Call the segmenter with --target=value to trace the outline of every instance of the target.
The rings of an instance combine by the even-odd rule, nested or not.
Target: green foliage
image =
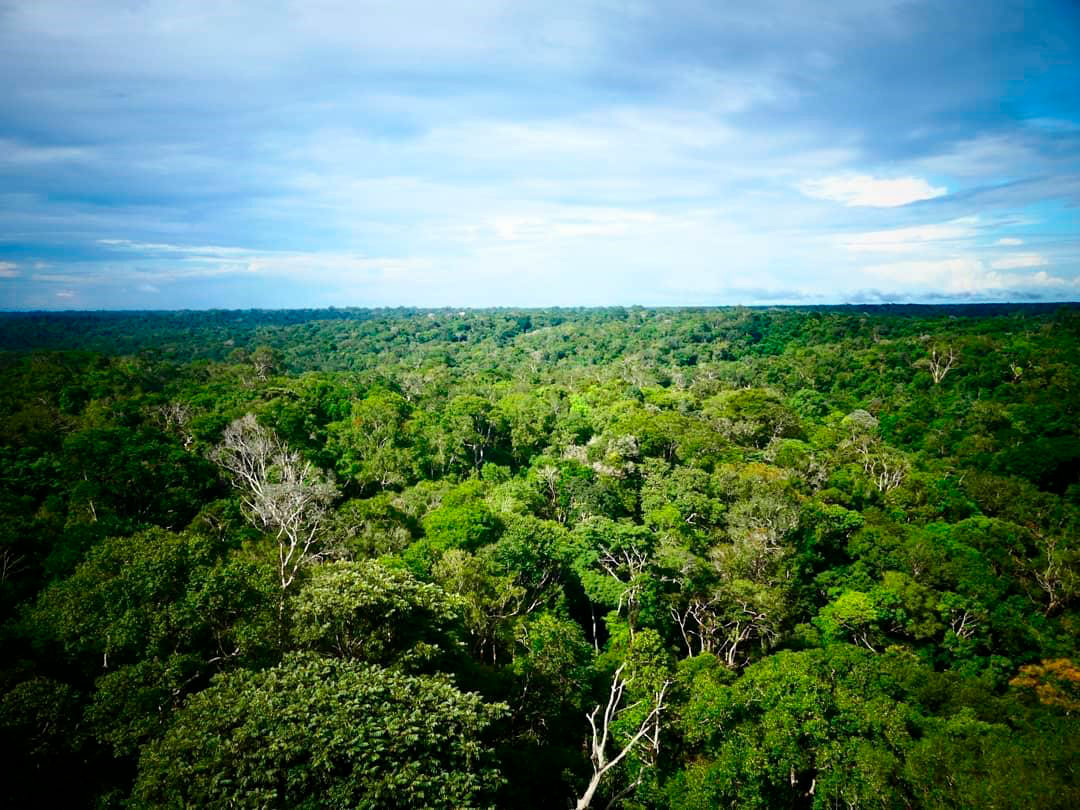
[[[845,590],[820,611],[814,622],[821,631],[825,639],[831,641],[845,641],[865,646],[874,651],[874,642],[879,643],[880,630],[877,623],[883,618],[877,605],[871,595],[859,591]]]
[[[520,683],[520,698],[514,712],[515,719],[522,727],[524,735],[541,745],[548,741],[550,730],[554,727],[576,731],[584,705],[586,691],[590,681],[591,647],[587,644],[582,628],[576,622],[548,613],[541,613],[522,624],[518,641],[520,646],[514,657],[512,667]]]
[[[12,738],[20,738],[23,742],[21,753],[26,762],[31,763],[37,757],[46,756],[55,751],[78,750],[82,742],[77,720],[79,701],[77,693],[69,685],[44,677],[37,677],[17,684],[6,690],[0,702],[0,727]]]
[[[494,540],[500,528],[500,522],[482,502],[465,498],[450,497],[445,500],[443,505],[424,516],[422,523],[425,534],[435,547],[443,549],[456,548],[466,550],[473,550]]]
[[[829,650],[800,653],[781,652],[749,667],[733,686],[713,685],[691,696],[682,731],[690,745],[704,756],[671,785],[672,803],[678,806],[798,807],[808,805],[825,808],[840,803],[904,807],[904,795],[895,785],[902,766],[902,751],[911,744],[909,725],[912,715],[888,658],[880,659],[868,651],[842,645]]]
[[[1080,318],[1074,306],[529,310],[337,310],[274,312],[0,314],[0,666],[0,729],[13,775],[0,786],[4,806],[564,806],[590,779],[588,711],[606,705],[616,670],[626,676],[608,725],[607,756],[631,746],[600,782],[593,801],[619,807],[1076,807],[1076,692],[1080,606]],[[279,454],[241,490],[218,468],[227,429],[294,449],[292,463]]]
[[[87,429],[69,435],[64,441],[60,463],[70,482],[69,514],[85,522],[107,521],[118,527],[154,524],[178,529],[186,524],[209,492],[216,478],[213,468],[204,460],[194,457],[159,433],[149,430],[134,432],[124,428],[105,427]]]
[[[779,394],[763,389],[746,388],[721,394],[703,404],[705,415],[712,420],[718,430],[734,443],[762,448],[774,437],[783,438],[800,436],[802,431],[797,416],[785,406]]]
[[[120,755],[132,755],[143,741],[159,734],[170,713],[188,692],[201,686],[212,672],[227,666],[264,661],[273,654],[273,584],[268,572],[240,559],[221,560],[221,550],[205,537],[191,534],[174,534],[155,529],[124,538],[109,538],[94,549],[70,577],[47,588],[26,616],[27,634],[42,648],[58,647],[79,673],[98,672],[87,713],[90,734]]]
[[[412,541],[414,533],[420,532],[414,520],[402,509],[403,505],[389,493],[381,493],[371,498],[363,499],[351,499],[341,504],[329,519],[326,531],[332,545],[341,548],[351,557],[361,559],[399,552]]]
[[[347,420],[328,425],[328,441],[326,452],[336,460],[337,473],[343,478],[355,480],[362,492],[375,492],[392,488],[398,488],[411,481],[413,476],[413,462],[405,429],[409,411],[408,403],[400,395],[390,392],[375,392],[360,400],[354,401],[350,416]]]
[[[1039,718],[1036,725],[1018,728],[977,718],[972,710],[964,710],[951,717],[924,721],[922,738],[909,751],[903,776],[911,786],[912,799],[919,807],[946,808],[973,806],[1020,810],[1033,807],[1066,808],[1073,806],[1080,795],[1080,788],[1071,772],[1071,765],[1079,755],[1074,726],[1055,718]]]
[[[11,744],[5,746],[5,782],[0,794],[10,806],[32,806],[36,804],[61,804],[78,799],[78,791],[67,791],[65,784],[54,779],[51,770],[41,767],[45,763],[67,772],[68,777],[89,777],[84,773],[86,734],[80,723],[81,700],[77,690],[70,685],[45,676],[37,676],[14,684],[4,683],[4,695],[0,699],[0,738]]]
[[[261,615],[268,605],[271,586],[265,571],[240,559],[222,561],[222,549],[203,536],[152,529],[126,537],[109,538],[93,549],[71,577],[47,587],[27,616],[34,637],[44,643],[58,643],[67,655],[79,661],[103,662],[104,669],[150,657],[166,657],[178,649],[203,649],[254,654],[264,645]]]
[[[406,675],[347,660],[293,654],[274,668],[258,672],[239,671],[218,676],[209,688],[192,697],[161,740],[143,749],[134,794],[136,806],[177,807],[246,807],[467,808],[487,806],[500,779],[490,765],[491,750],[484,740],[486,730],[504,711],[503,706],[484,704],[478,696],[460,692],[444,680]]]
[[[456,631],[461,619],[461,605],[434,585],[419,582],[406,572],[388,568],[375,561],[330,563],[316,567],[299,592],[290,599],[290,627],[296,647],[365,663],[414,669],[454,650]]]

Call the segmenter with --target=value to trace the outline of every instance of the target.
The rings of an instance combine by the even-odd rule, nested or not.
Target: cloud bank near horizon
[[[803,303],[891,301],[1074,300],[1080,297],[1080,75],[1080,11],[1070,2],[985,2],[976,14],[959,14],[952,2],[839,1],[810,13],[796,0],[770,0],[739,9],[698,2],[478,2],[461,6],[424,2],[148,2],[0,3],[0,135],[0,308],[135,308]]]

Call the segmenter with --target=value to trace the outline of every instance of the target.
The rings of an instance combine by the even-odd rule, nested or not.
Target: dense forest
[[[1066,808],[1080,806],[1080,309],[1064,305],[977,307],[228,311],[224,312],[0,314],[0,721],[6,754],[0,799],[6,807]]]

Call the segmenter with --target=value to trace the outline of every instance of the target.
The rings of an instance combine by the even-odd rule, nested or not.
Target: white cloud
[[[14,263],[8,262],[0,262],[0,278],[15,278],[18,274],[17,267]]]
[[[1018,238],[1006,237],[997,240],[995,244],[999,246],[1018,246],[1023,244],[1023,240]]]
[[[251,255],[243,260],[209,263],[207,267],[220,273],[239,272],[256,273],[261,275],[327,283],[362,282],[373,282],[392,274],[428,268],[429,263],[426,259],[370,257],[335,253],[312,253],[270,254]]]
[[[95,155],[91,150],[79,147],[42,146],[17,142],[13,140],[0,138],[0,164],[19,167],[28,167],[61,162],[87,160]]]
[[[503,241],[539,241],[548,242],[552,240],[624,236],[657,223],[659,218],[654,212],[638,211],[568,208],[542,216],[506,215],[493,217],[480,227],[468,227],[461,230],[467,240],[483,240],[490,234]]]
[[[1044,271],[1040,271],[1024,278],[1033,286],[1063,286],[1070,285],[1073,287],[1080,287],[1080,278],[1074,278],[1070,280],[1050,275]]]
[[[991,267],[995,269],[1002,270],[1044,266],[1050,263],[1042,254],[1033,253],[1009,255],[991,262]]]
[[[985,271],[981,263],[975,258],[952,258],[933,260],[916,260],[873,265],[862,268],[863,273],[902,288],[919,287],[954,293],[975,291],[985,287]]]
[[[238,255],[250,252],[243,248],[230,247],[211,245],[199,245],[193,246],[164,243],[157,243],[143,242],[124,239],[108,238],[110,239],[98,239],[97,243],[107,248],[118,250],[126,250],[149,254],[163,253],[168,254],[174,253],[196,255],[200,256],[207,255],[217,256]]]
[[[1040,155],[1032,149],[1031,140],[1022,134],[1012,133],[1008,135],[984,134],[955,143],[948,150],[918,160],[917,165],[924,171],[953,178],[977,179],[983,182],[992,178],[1003,179],[1008,177],[1014,167],[1025,165],[1031,166],[1041,164]]]
[[[75,272],[67,272],[65,273],[35,273],[29,277],[32,282],[73,284],[81,284],[91,277]]]
[[[838,202],[850,207],[897,207],[917,201],[935,198],[949,193],[946,187],[933,187],[925,180],[917,177],[879,178],[868,175],[846,174],[805,181],[797,186],[804,195],[814,198]]]
[[[935,294],[972,295],[983,293],[997,293],[1035,288],[1066,287],[1070,285],[1066,279],[1050,275],[1043,271],[1033,274],[1000,272],[996,269],[988,269],[981,260],[967,255],[943,259],[904,261],[868,266],[861,269],[865,274],[881,280],[900,289],[915,289]]]
[[[895,253],[905,253],[924,249],[933,243],[954,241],[971,238],[976,234],[975,226],[977,221],[973,216],[943,223],[858,233],[837,237],[837,241],[840,246],[851,252]]]

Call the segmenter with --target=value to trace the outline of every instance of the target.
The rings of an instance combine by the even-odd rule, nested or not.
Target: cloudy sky
[[[373,1],[0,0],[0,308],[164,308],[423,305],[755,304],[900,301],[1077,300],[1080,292],[1080,3],[1061,1],[765,0]]]

